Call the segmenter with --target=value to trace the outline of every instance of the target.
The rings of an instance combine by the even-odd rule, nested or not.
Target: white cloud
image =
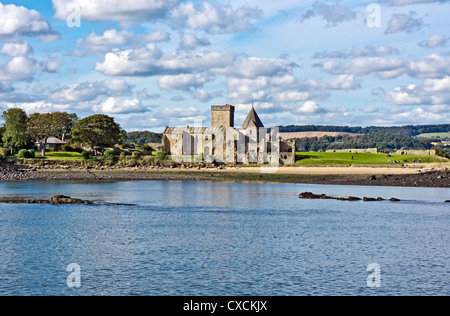
[[[158,84],[160,88],[169,91],[177,90],[188,91],[192,88],[197,88],[201,87],[207,83],[215,80],[215,77],[210,75],[204,74],[179,74],[181,75],[167,76],[162,76],[158,78]]]
[[[38,12],[34,10],[30,10],[22,6],[17,6],[12,4],[8,5],[4,5],[0,2],[0,38],[5,38],[17,36],[36,36],[42,40],[54,39],[53,40],[59,39],[58,33],[52,29],[46,19]]]
[[[237,59],[234,63],[227,67],[226,74],[230,76],[236,77],[249,78],[254,78],[262,76],[279,76],[292,73],[293,69],[299,66],[287,59],[277,58],[267,58],[247,57]]]
[[[149,20],[161,18],[165,16],[170,8],[180,0],[127,0],[129,1],[115,0],[104,1],[102,0],[52,0],[54,11],[55,9],[55,18],[61,20],[65,21],[70,14],[76,9],[81,10],[82,15],[81,19],[88,22],[111,21],[124,21]]]
[[[210,93],[204,90],[200,90],[196,91],[191,94],[191,98],[198,100],[205,103],[210,101],[216,98],[222,97],[223,95],[221,91],[214,91]]]
[[[12,81],[19,80],[28,80],[32,78],[34,71],[38,68],[36,60],[31,56],[18,56],[12,58],[9,62],[4,65],[0,67],[0,80]]]
[[[388,23],[388,27],[385,33],[388,34],[392,34],[400,32],[411,33],[419,31],[425,26],[424,22],[422,18],[420,18],[416,12],[411,11],[407,15],[406,13],[394,14],[392,16]]]
[[[325,80],[320,80],[312,79],[306,80],[304,84],[302,84],[310,90],[319,90],[317,89],[326,90],[352,90],[360,88],[361,86],[359,81],[355,79],[355,75],[341,75],[331,79],[327,81]]]
[[[138,99],[127,99],[123,100],[112,97],[110,97],[99,105],[100,106],[95,107],[95,110],[107,114],[127,114],[131,113],[142,112],[144,108]]]
[[[449,40],[450,39],[446,36],[441,34],[442,35],[433,35],[429,38],[428,39],[423,41],[418,44],[419,46],[432,49],[440,46],[444,46]]]
[[[288,92],[284,92],[280,93],[276,96],[276,100],[279,102],[284,103],[295,103],[297,102],[309,100],[311,98],[311,94],[309,92],[295,91],[292,91]]]
[[[396,105],[435,105],[450,104],[450,76],[447,76],[441,79],[427,79],[420,85],[410,85],[406,87],[397,87],[393,91],[385,93],[385,100]]]
[[[76,104],[80,102],[87,102],[96,100],[98,97],[106,95],[120,96],[129,94],[131,91],[131,86],[123,79],[113,78],[103,81],[89,82],[85,82],[77,84],[63,86],[50,92],[48,98],[54,102],[59,103],[69,103]]]
[[[26,42],[8,42],[4,43],[0,51],[1,54],[7,55],[12,57],[16,57],[26,55],[32,54],[33,53],[33,49],[29,44],[29,43],[25,41]]]
[[[352,20],[356,18],[356,12],[348,8],[337,3],[330,4],[330,5],[323,3],[317,0],[313,5],[312,9],[309,10],[302,15],[302,21],[310,19],[316,16],[321,16],[327,23],[327,27],[334,27],[338,24],[347,21]]]
[[[396,54],[400,52],[391,46],[381,45],[376,47],[374,46],[366,46],[362,48],[353,47],[350,51],[332,51],[316,52],[313,57],[315,59],[347,59],[351,58],[374,57],[383,57],[387,55]]]
[[[380,0],[380,2],[389,4],[395,6],[400,6],[416,4],[427,3],[444,3],[450,1],[448,0]]]
[[[161,50],[157,48],[153,43],[144,48],[125,50],[124,51],[116,50],[105,55],[105,61],[96,63],[96,70],[106,75],[115,76],[145,76],[168,75],[177,75],[187,73],[223,70],[235,60],[235,53],[221,52],[214,52],[192,53],[183,52],[179,53],[174,52],[170,54],[163,55]]]
[[[183,50],[191,50],[196,48],[200,46],[207,46],[211,45],[211,44],[208,39],[204,38],[201,39],[196,37],[195,35],[188,33],[182,35],[180,43],[179,48]]]
[[[317,102],[311,101],[307,101],[301,106],[295,110],[296,113],[304,115],[313,115],[326,113],[329,111],[316,103]]]
[[[445,76],[450,75],[450,58],[445,58],[437,54],[432,54],[421,59],[410,61],[408,67],[408,71],[411,76],[422,78],[441,78]]]
[[[144,43],[154,43],[166,41],[170,39],[170,35],[165,31],[157,31],[147,34],[135,34],[126,30],[118,31],[115,29],[108,29],[101,35],[96,34],[98,33],[93,32],[83,39],[77,40],[77,46],[89,49],[95,53],[103,54],[107,52],[112,48],[116,48],[121,46]]]
[[[400,59],[387,59],[378,57],[376,58],[357,58],[344,63],[338,63],[332,60],[317,64],[324,71],[334,74],[347,74],[368,75],[374,73],[379,77],[385,79],[389,79],[397,77],[403,74],[407,71],[407,62]]]
[[[187,27],[194,30],[200,29],[213,33],[229,33],[245,31],[251,28],[251,23],[261,17],[262,13],[260,9],[248,7],[241,7],[235,10],[230,6],[204,1],[196,5],[192,2],[188,2],[182,3],[171,11],[171,16],[175,24],[182,28]]]

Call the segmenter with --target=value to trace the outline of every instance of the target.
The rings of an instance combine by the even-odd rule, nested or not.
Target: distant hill
[[[152,143],[161,143],[162,141],[162,134],[155,133],[147,131],[143,131],[141,132],[131,132],[127,133],[128,138],[127,142],[132,144],[141,145]]]
[[[367,134],[371,135],[376,134],[399,135],[404,136],[415,137],[422,134],[437,133],[445,133],[450,132],[450,124],[443,124],[439,125],[416,125],[418,126],[411,125],[403,126],[381,127],[376,126],[368,127],[331,126],[308,125],[300,126],[295,125],[279,127],[281,133],[306,132],[341,132],[359,134]]]

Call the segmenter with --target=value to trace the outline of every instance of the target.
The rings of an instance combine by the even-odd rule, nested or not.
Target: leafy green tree
[[[64,112],[54,112],[56,113],[52,113],[53,125],[52,129],[53,129],[55,136],[63,141],[65,141],[66,138],[71,136],[73,126],[77,123],[78,119],[77,115],[75,114],[71,114]]]
[[[104,115],[98,114],[80,120],[72,127],[72,137],[74,141],[90,147],[92,149],[96,146],[108,147],[120,143],[123,138],[124,138],[125,132],[121,129],[119,124],[115,123],[114,118]]]
[[[14,108],[3,112],[2,117],[4,121],[4,131],[2,137],[5,146],[9,147],[12,153],[14,150],[23,148],[28,142],[29,138],[27,131],[27,115],[22,109]]]
[[[27,126],[29,135],[40,144],[42,157],[45,157],[46,148],[47,142],[47,138],[56,136],[54,125],[53,115],[48,113],[44,114],[35,113],[29,117]]]

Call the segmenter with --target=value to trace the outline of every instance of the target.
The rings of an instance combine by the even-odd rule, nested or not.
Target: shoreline
[[[92,182],[143,181],[186,181],[276,183],[338,185],[379,186],[408,187],[427,187],[450,188],[450,171],[445,167],[427,166],[417,167],[354,166],[350,167],[282,167],[275,169],[268,168],[248,167],[190,169],[172,168],[109,168],[104,169],[56,168],[52,169],[42,168],[34,168],[14,166],[0,166],[0,182],[67,181]]]

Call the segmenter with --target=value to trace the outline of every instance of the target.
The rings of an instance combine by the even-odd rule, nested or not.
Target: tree
[[[15,149],[19,149],[26,145],[29,139],[27,132],[27,114],[21,109],[15,108],[3,112],[2,117],[4,121],[4,132],[2,138],[5,145],[10,148],[12,153]]]
[[[53,115],[48,113],[44,114],[35,113],[29,117],[27,126],[28,128],[28,132],[33,139],[40,144],[41,148],[42,157],[45,157],[46,147],[48,138],[56,135],[54,125]]]
[[[59,138],[63,141],[65,141],[66,137],[71,136],[72,128],[77,122],[78,118],[76,114],[69,114],[65,112],[54,112],[56,113],[52,113],[53,121],[53,128],[52,128],[55,134],[55,137]]]
[[[89,146],[93,150],[95,146],[109,147],[121,142],[124,137],[125,132],[121,129],[119,124],[115,123],[114,118],[104,115],[99,114],[88,117],[77,122],[72,129],[72,137],[74,141]]]

